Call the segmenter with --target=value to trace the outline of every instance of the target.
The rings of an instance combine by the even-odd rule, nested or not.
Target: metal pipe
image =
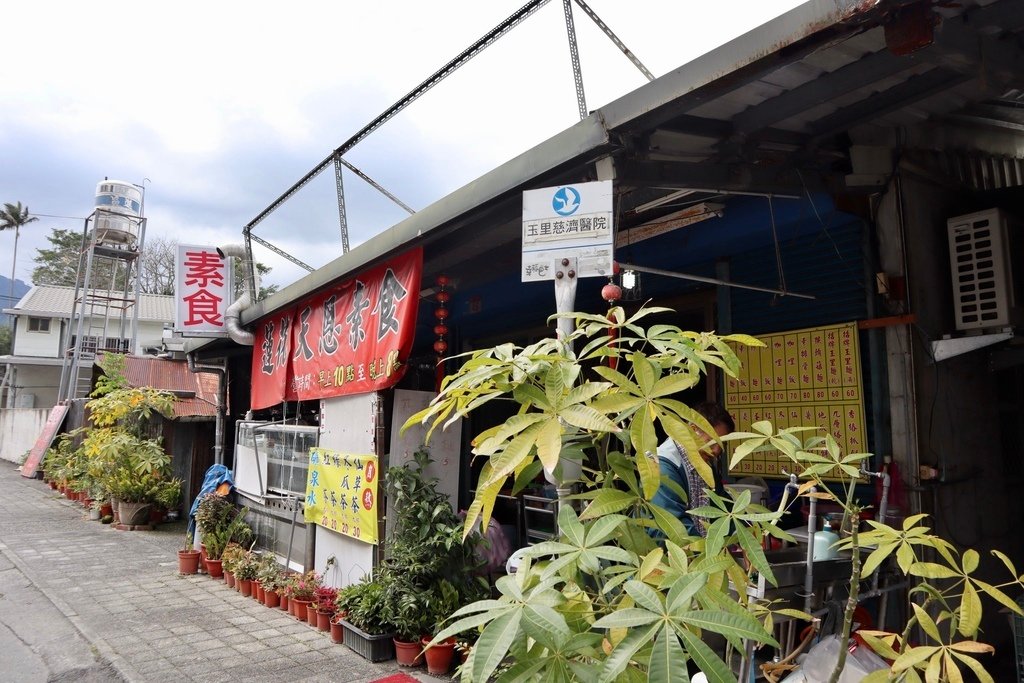
[[[813,300],[817,298],[813,295],[801,294],[782,290],[742,284],[690,274],[649,267],[639,266],[634,264],[618,263],[620,269],[631,270],[681,279],[748,290],[775,294],[782,296],[788,296]]]
[[[813,569],[814,543],[816,531],[816,498],[813,494],[816,493],[816,487],[811,487],[808,492],[813,495],[809,496],[809,511],[807,527],[807,538],[808,536],[805,572],[805,582],[804,611],[809,613],[812,605],[813,591]]]
[[[215,464],[224,465],[223,455],[224,425],[226,418],[226,400],[227,392],[226,388],[227,380],[226,367],[203,365],[196,365],[193,352],[188,352],[186,356],[188,370],[193,373],[202,372],[212,372],[218,375],[218,385],[216,409],[214,454]]]
[[[250,289],[246,287],[242,295],[237,298],[224,312],[224,321],[225,327],[231,339],[240,345],[253,346],[255,337],[254,333],[243,329],[240,322],[241,311],[253,304],[253,297],[250,293]],[[253,283],[252,291],[258,292],[260,283],[259,275],[254,263],[248,259],[248,252],[245,245],[239,244],[230,244],[217,247],[217,253],[222,259],[229,256],[242,259],[246,266],[246,278]]]

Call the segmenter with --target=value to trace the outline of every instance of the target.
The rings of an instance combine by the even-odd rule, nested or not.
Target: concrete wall
[[[62,368],[58,366],[40,366],[18,365],[16,372],[14,384],[16,392],[16,402],[27,401],[26,393],[34,396],[32,408],[48,409],[57,403],[61,372]]]
[[[8,409],[0,410],[0,459],[11,462],[20,463],[23,457],[32,447],[43,429],[49,414],[49,408],[44,409]]]
[[[49,332],[32,332],[28,330],[30,316],[22,315],[18,319],[13,355],[19,356],[53,358],[61,357],[61,346],[63,342],[63,329],[68,324],[66,320],[52,317]],[[141,353],[144,348],[157,347],[161,344],[164,324],[171,321],[157,321],[139,320],[135,353]],[[111,322],[107,330],[109,336],[116,338],[118,329],[116,322]],[[88,321],[83,328],[83,334],[88,334]]]
[[[17,324],[13,355],[36,357],[54,358],[59,357],[61,340],[62,320],[58,318],[49,318],[51,328],[46,332],[37,332],[29,331],[29,324],[30,316],[21,315],[17,317]]]

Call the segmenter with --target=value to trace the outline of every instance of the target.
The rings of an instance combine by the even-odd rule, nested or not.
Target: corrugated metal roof
[[[29,314],[46,317],[58,317],[69,318],[74,306],[74,287],[47,285],[35,285],[22,298],[13,309],[5,309],[19,315]],[[139,320],[172,322],[175,316],[174,297],[169,295],[141,294],[138,306]]]
[[[176,418],[193,417],[215,417],[218,377],[216,373],[201,372],[193,373],[189,371],[186,362],[145,356],[126,356],[125,376],[131,387],[151,387],[180,394],[174,406]]]
[[[889,0],[812,0],[600,108],[584,120],[427,207],[241,314],[247,324],[415,243],[431,246],[423,278],[458,267],[464,288],[505,276],[493,267],[502,254],[518,252],[521,224],[515,214],[521,190],[568,182],[593,174],[593,161],[610,154],[615,160],[616,185],[621,189],[618,223],[622,229],[656,218],[659,211],[639,212],[634,209],[683,187],[799,196],[843,183],[850,144],[898,144],[915,149],[955,149],[1009,158],[1024,158],[1024,145],[1007,149],[1006,129],[1015,127],[1019,95],[1024,86],[1024,55],[1020,43],[1024,28],[1023,0],[974,0],[936,5]],[[930,24],[938,24],[917,50],[908,50],[898,41]],[[949,126],[952,117],[968,117],[967,127]],[[886,26],[895,38],[896,44],[886,43]],[[918,10],[924,11],[924,22],[909,16]],[[659,212],[678,208],[668,203]]]

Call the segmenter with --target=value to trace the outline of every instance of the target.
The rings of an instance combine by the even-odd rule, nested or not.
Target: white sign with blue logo
[[[553,280],[555,271],[554,265],[559,258],[575,257],[578,277],[599,276],[609,277],[612,271],[614,237],[613,222],[613,181],[596,181],[527,191],[523,193],[522,282]]]

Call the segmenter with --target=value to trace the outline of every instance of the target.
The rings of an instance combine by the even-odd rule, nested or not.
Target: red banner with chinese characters
[[[262,319],[256,323],[253,353],[251,409],[265,408],[284,401],[307,400],[376,391],[394,385],[403,375],[414,337],[422,267],[422,248],[417,248],[319,292],[290,309]]]

